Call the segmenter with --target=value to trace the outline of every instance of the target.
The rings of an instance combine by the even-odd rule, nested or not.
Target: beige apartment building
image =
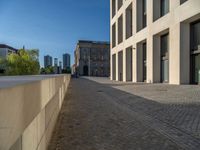
[[[110,0],[111,12],[111,80],[124,81],[156,83],[183,84],[196,84],[200,83],[200,0]]]

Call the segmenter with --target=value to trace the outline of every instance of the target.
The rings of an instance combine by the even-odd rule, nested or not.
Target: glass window
[[[162,82],[168,82],[169,80],[169,60],[164,60],[160,63],[163,63],[161,64],[162,66]]]
[[[116,80],[116,54],[112,55],[112,79],[115,80]]]
[[[193,51],[200,50],[200,21],[191,25],[191,50]]]
[[[118,11],[120,9],[123,4],[123,0],[118,0]]]
[[[143,81],[146,81],[147,77],[147,54],[146,47],[146,43],[143,43]]]
[[[180,0],[180,4],[182,4],[188,0]]]
[[[196,55],[195,56],[195,83],[200,83],[200,54]]]
[[[112,47],[115,47],[116,45],[116,27],[115,23],[112,27]]]
[[[168,34],[164,34],[166,35],[161,36],[161,57],[166,57],[168,53],[169,45],[168,38]]]
[[[132,36],[132,2],[126,10],[126,39],[127,39]]]
[[[116,13],[116,0],[112,0],[112,17],[114,17]]]
[[[169,12],[169,0],[161,0],[161,16],[163,16]]]
[[[122,14],[118,20],[118,44],[120,44],[123,40],[123,17]]]
[[[146,24],[147,20],[146,22],[147,9],[147,5],[146,0],[143,0],[143,28],[146,27]]]

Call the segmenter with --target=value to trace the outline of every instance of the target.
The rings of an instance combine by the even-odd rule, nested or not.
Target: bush
[[[39,74],[40,70],[40,66],[38,56],[39,58],[39,51],[37,50],[27,50],[21,49],[15,54],[16,53],[11,54],[6,58],[8,59],[1,60],[0,64],[5,71],[5,75],[34,75]]]

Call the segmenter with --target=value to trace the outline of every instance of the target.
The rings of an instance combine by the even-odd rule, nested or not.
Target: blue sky
[[[74,55],[73,55],[76,44],[79,39],[88,40],[92,40],[109,41],[109,0],[0,0],[0,43],[7,44],[16,48],[22,48],[24,44],[26,49],[38,48],[40,51],[40,58],[41,66],[43,66],[43,56],[47,54],[57,58],[62,59],[62,54],[67,52],[71,54],[71,62],[74,63]]]

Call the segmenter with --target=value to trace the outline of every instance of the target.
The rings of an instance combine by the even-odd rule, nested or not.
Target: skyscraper
[[[67,54],[63,54],[63,69],[71,68],[70,67],[70,55],[66,53]]]
[[[58,62],[58,58],[54,58],[54,72],[55,74],[59,74],[59,69]]]
[[[58,58],[54,58],[54,66],[58,66]]]
[[[48,55],[44,56],[44,67],[46,68],[50,66],[52,66],[53,62],[52,64],[52,57]]]

